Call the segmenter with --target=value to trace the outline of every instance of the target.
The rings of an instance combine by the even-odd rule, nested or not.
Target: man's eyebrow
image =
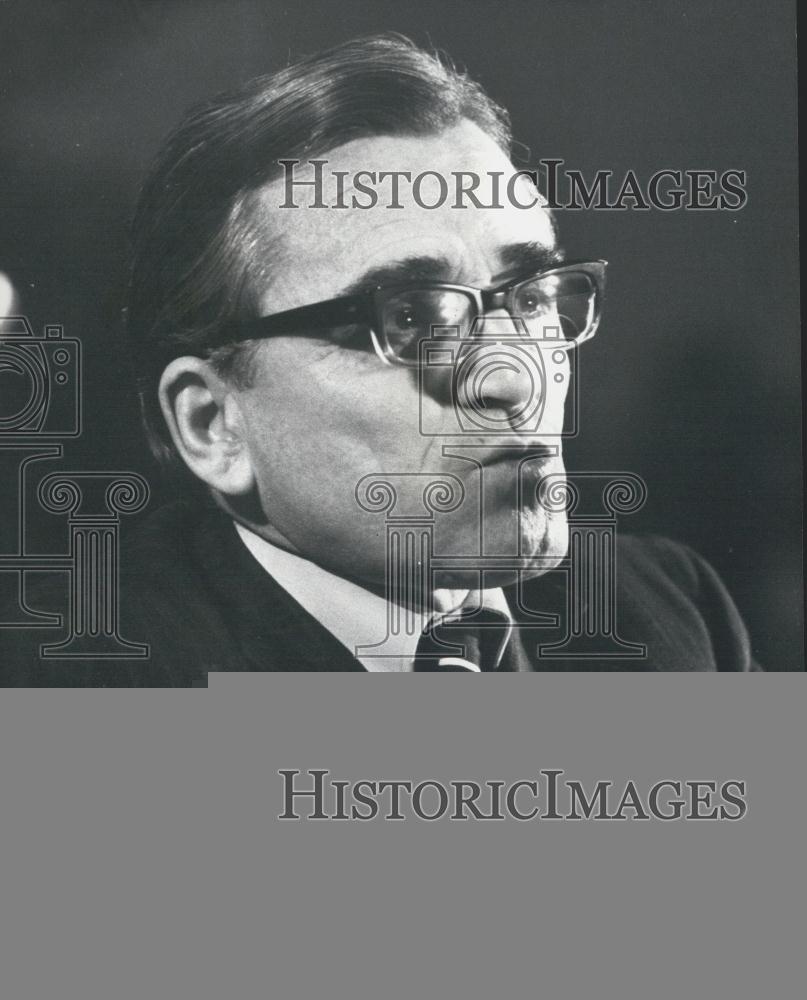
[[[454,270],[449,260],[443,257],[423,256],[413,256],[369,269],[340,292],[339,296],[350,296],[378,286],[427,282],[437,282],[449,280]],[[564,254],[562,250],[534,241],[504,246],[498,253],[505,270],[496,276],[496,280],[505,279],[511,275],[537,271],[555,266],[563,262]]]
[[[415,256],[392,262],[368,270],[343,290],[340,295],[352,295],[380,285],[408,284],[424,281],[443,281],[451,272],[450,262],[445,257]]]
[[[495,277],[499,280],[505,279],[512,275],[534,272],[560,265],[565,258],[564,252],[559,248],[535,241],[509,245],[499,249],[499,256],[505,269]]]

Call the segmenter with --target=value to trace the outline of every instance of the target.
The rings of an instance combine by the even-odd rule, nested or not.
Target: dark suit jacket
[[[39,644],[59,642],[59,634],[50,629],[0,629],[0,683],[4,686],[204,686],[208,671],[365,671],[361,663],[264,571],[242,543],[231,521],[213,506],[180,502],[155,511],[124,546],[121,557],[121,636],[151,646],[148,659],[82,660],[40,659]],[[646,656],[604,658],[602,643],[595,645],[592,656],[580,656],[580,643],[570,647],[573,655],[559,656],[558,644],[566,637],[568,624],[566,575],[557,571],[505,591],[518,626],[502,663],[501,670],[598,671],[733,671],[754,669],[747,632],[727,591],[711,567],[689,549],[661,538],[623,537],[618,544],[616,626],[621,641],[646,647]],[[29,606],[42,611],[67,611],[66,575],[28,574],[25,597]],[[535,614],[556,614],[558,627],[546,626]]]

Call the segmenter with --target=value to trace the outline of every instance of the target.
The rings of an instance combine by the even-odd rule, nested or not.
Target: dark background
[[[512,112],[515,136],[532,150],[532,159],[557,157],[590,178],[597,169],[634,170],[643,179],[661,168],[747,170],[749,203],[740,212],[559,212],[559,223],[570,257],[605,257],[611,261],[606,319],[582,360],[582,432],[567,448],[569,468],[634,471],[649,483],[649,501],[622,528],[663,533],[697,547],[720,571],[749,623],[758,657],[770,669],[802,669],[800,354],[797,257],[795,7],[792,3],[608,0],[542,0],[502,3],[280,2],[11,2],[0,3],[0,184],[0,270],[9,274],[32,325],[58,321],[84,342],[86,424],[82,438],[66,446],[66,465],[73,468],[138,470],[155,485],[155,502],[165,496],[140,434],[120,322],[126,276],[127,228],[142,177],[160,142],[190,104],[304,53],[363,33],[393,29],[446,50]]]

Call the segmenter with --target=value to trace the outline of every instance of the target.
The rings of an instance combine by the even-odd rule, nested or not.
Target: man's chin
[[[530,510],[522,513],[522,551],[531,553],[531,564],[522,574],[522,580],[539,576],[557,567],[567,554],[569,541],[567,517],[565,511],[551,512]]]
[[[566,555],[568,544],[568,529],[565,512],[548,512],[542,508],[524,508],[519,512],[501,508],[485,517],[482,540],[478,521],[460,520],[449,514],[435,533],[432,551],[431,581],[433,589],[489,589],[508,586],[520,579],[525,580],[540,576],[556,567]],[[384,547],[388,540],[382,535],[358,544],[360,533],[356,531],[350,539],[346,537],[341,544],[321,544],[298,549],[298,553],[338,575],[345,577],[386,596],[387,581],[391,579],[416,585],[419,580],[425,581],[420,564],[401,575],[402,567],[395,568],[395,559],[413,555],[403,546],[387,553]]]
[[[479,550],[466,549],[463,567],[440,568],[434,572],[435,588],[475,589],[481,586],[485,589],[509,586],[519,579],[526,580],[540,576],[558,566],[568,552],[568,527],[565,512],[549,513],[544,511],[522,510],[517,533],[512,532],[512,524],[503,526],[499,533],[489,521],[485,535],[485,556],[481,557],[471,553]],[[440,552],[436,552],[438,565]]]

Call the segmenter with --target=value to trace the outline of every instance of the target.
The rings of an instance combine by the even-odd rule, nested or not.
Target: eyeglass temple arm
[[[259,339],[279,335],[292,335],[351,323],[370,322],[369,298],[365,295],[359,294],[328,300],[270,315],[233,324],[227,331],[228,342],[239,342],[251,339]]]
[[[360,293],[311,304],[271,315],[233,324],[226,332],[226,341],[232,343],[281,335],[294,335],[341,325],[373,322],[372,294]],[[599,296],[603,292],[606,260],[588,262],[570,261],[559,266],[556,270],[578,270],[596,276]],[[481,291],[484,309],[496,308],[502,304],[508,288],[513,288],[509,282],[492,289]]]

